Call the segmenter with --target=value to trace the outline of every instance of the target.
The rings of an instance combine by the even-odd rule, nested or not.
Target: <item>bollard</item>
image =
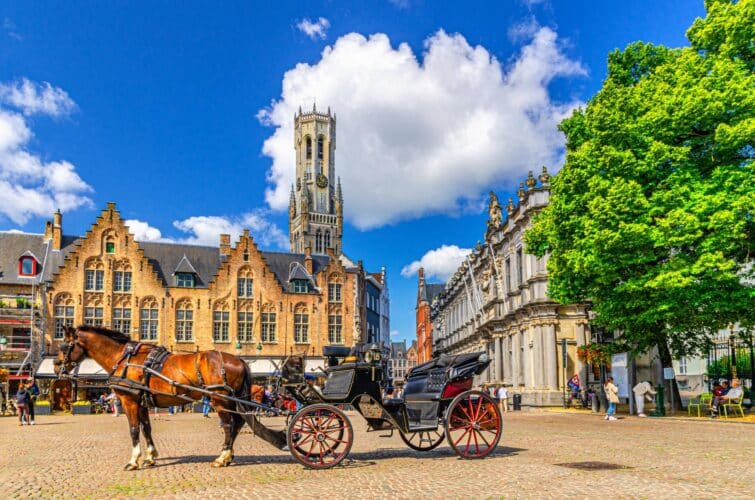
[[[659,384],[656,388],[655,403],[655,408],[654,412],[649,416],[653,417],[665,417],[665,406],[664,389],[663,385]]]
[[[521,409],[521,394],[517,393],[513,395],[513,410],[518,411],[522,410]]]

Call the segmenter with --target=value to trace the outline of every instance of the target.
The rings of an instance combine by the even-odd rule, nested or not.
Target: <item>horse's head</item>
[[[87,352],[80,340],[76,328],[66,326],[64,329],[64,342],[61,346],[55,363],[58,367],[57,372],[59,376],[73,373],[73,371],[79,362],[87,356]]]

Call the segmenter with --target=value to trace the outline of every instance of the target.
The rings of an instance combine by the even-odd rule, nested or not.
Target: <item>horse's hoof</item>
[[[136,464],[134,464],[128,463],[124,468],[125,471],[133,471],[138,469],[138,465]]]

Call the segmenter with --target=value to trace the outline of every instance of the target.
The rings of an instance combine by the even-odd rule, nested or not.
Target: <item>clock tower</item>
[[[329,107],[326,113],[318,112],[315,105],[310,112],[302,112],[301,107],[294,117],[294,143],[296,158],[296,179],[291,191],[289,213],[289,232],[292,253],[304,253],[308,246],[314,254],[325,254],[329,248],[337,255],[342,254],[343,201],[340,183],[340,179],[336,179],[334,161],[336,145],[336,116],[331,114]]]

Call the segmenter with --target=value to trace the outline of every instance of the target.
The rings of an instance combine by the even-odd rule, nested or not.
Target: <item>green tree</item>
[[[657,345],[663,366],[671,366],[671,355],[696,354],[707,348],[712,333],[737,320],[743,328],[752,328],[755,311],[755,293],[753,289],[753,235],[755,227],[755,75],[755,0],[706,0],[706,19],[696,19],[687,34],[691,47],[674,49],[638,41],[608,55],[608,74],[601,90],[583,107],[559,124],[567,139],[567,156],[562,170],[553,178],[551,203],[537,218],[526,236],[527,250],[539,256],[549,254],[549,295],[563,304],[590,300],[598,324],[619,333],[612,347],[617,351],[644,352]]]

